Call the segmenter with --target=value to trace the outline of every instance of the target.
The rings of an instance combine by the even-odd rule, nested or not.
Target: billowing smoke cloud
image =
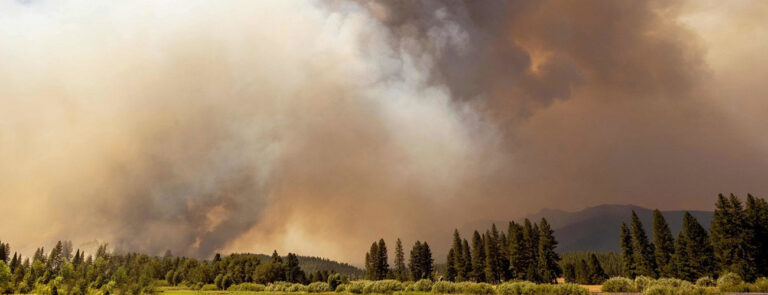
[[[676,208],[709,208],[712,195],[724,191],[765,193],[768,143],[754,128],[765,114],[750,108],[748,121],[722,107],[736,82],[715,76],[718,59],[707,53],[719,43],[699,36],[693,28],[705,27],[694,12],[713,10],[666,1],[329,1],[115,1],[107,3],[2,2],[0,9],[0,197],[6,209],[0,237],[24,251],[63,238],[84,246],[96,239],[110,242],[115,248],[160,254],[168,248],[178,254],[206,257],[217,251],[292,251],[360,263],[367,244],[378,237],[429,240],[440,254],[450,229],[476,219],[509,219],[545,207],[578,208],[605,202]],[[758,95],[743,98],[738,106],[760,105]]]

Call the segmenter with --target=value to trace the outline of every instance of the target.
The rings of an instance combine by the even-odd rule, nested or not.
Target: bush
[[[336,287],[335,292],[339,293],[347,291],[346,290],[349,285],[348,283],[346,284],[341,284]]]
[[[695,284],[698,287],[712,287],[716,285],[716,282],[712,277],[706,276],[698,279]]]
[[[462,282],[455,284],[458,292],[462,294],[485,295],[495,294],[495,291],[492,285],[485,283]]]
[[[329,276],[327,281],[329,285],[331,290],[336,290],[337,287],[342,284],[346,283],[349,280],[345,277],[338,273],[334,273]]]
[[[216,285],[212,284],[204,284],[200,289],[200,291],[213,291],[218,290],[218,286],[217,288]]]
[[[402,285],[399,281],[393,280],[381,280],[377,281],[374,281],[364,287],[363,293],[374,293],[389,294],[395,291],[402,291],[403,289]]]
[[[743,282],[742,278],[737,274],[728,272],[724,274],[719,277],[717,281],[717,285],[720,289],[733,287],[739,285]]]
[[[604,292],[635,292],[636,288],[633,280],[627,278],[621,277],[613,277],[603,282],[601,289]]]
[[[536,289],[536,284],[526,281],[519,282],[511,282],[503,283],[497,286],[496,292],[501,295],[535,295]]]
[[[295,283],[285,288],[285,292],[307,292],[309,287],[299,283]]]
[[[268,284],[265,288],[265,291],[272,292],[285,292],[287,288],[291,286],[292,284],[288,282],[280,281],[272,283]]]
[[[330,286],[328,283],[324,282],[313,282],[307,286],[307,291],[310,293],[314,293],[329,292],[331,291]]]
[[[258,292],[265,291],[266,287],[262,284],[252,283],[243,283],[239,284],[230,286],[227,290],[230,291],[251,291]]]
[[[672,286],[664,285],[652,285],[647,288],[643,293],[645,295],[680,295],[681,293],[679,289]]]
[[[566,284],[562,284],[552,285],[553,289],[551,294],[558,295],[591,295],[590,291],[576,284],[568,283],[564,283]]]
[[[634,281],[634,284],[637,290],[637,291],[642,292],[648,288],[655,280],[653,278],[645,276],[637,276]]]
[[[764,277],[760,277],[762,278],[755,279],[757,280],[752,284],[754,288],[753,287],[754,292],[760,292],[764,293],[768,292],[768,278]]]
[[[347,284],[345,288],[345,291],[350,293],[357,294],[362,294],[366,286],[372,283],[371,281],[363,280],[359,280],[357,281],[353,281]]]
[[[413,292],[431,292],[433,285],[434,284],[432,280],[428,279],[421,279],[407,287],[412,289],[406,291]]]
[[[434,283],[431,290],[432,293],[443,294],[453,294],[458,292],[457,287],[455,283],[447,281],[441,281]]]

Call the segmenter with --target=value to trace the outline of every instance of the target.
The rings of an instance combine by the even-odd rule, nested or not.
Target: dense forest
[[[734,273],[747,281],[753,281],[757,278],[768,275],[768,203],[763,199],[748,194],[745,205],[733,193],[728,197],[720,194],[717,199],[714,215],[709,232],[689,213],[684,214],[682,230],[674,238],[664,218],[657,209],[654,214],[652,229],[653,240],[650,241],[642,224],[636,214],[632,213],[630,224],[622,223],[620,230],[620,243],[622,251],[622,276],[629,277],[645,276],[650,278],[671,277],[692,281],[705,277],[715,277],[724,273]]]
[[[482,234],[475,230],[470,241],[462,238],[458,230],[454,230],[452,246],[447,253],[445,271],[435,278],[433,260],[428,244],[417,241],[411,249],[407,268],[405,263],[403,246],[399,238],[396,243],[394,262],[394,267],[389,268],[386,244],[383,239],[373,243],[365,258],[366,264],[366,278],[371,280],[394,279],[401,281],[423,279],[427,278],[457,282],[465,281],[495,283],[511,280],[523,280],[541,283],[552,283],[563,273],[559,263],[562,257],[554,251],[558,243],[554,237],[554,232],[545,218],[537,224],[527,219],[521,224],[510,221],[506,233],[499,231],[495,224]]]
[[[184,257],[174,257],[168,252],[162,257],[151,257],[145,254],[132,253],[120,254],[108,252],[107,245],[101,245],[94,255],[87,255],[78,249],[73,251],[71,241],[59,242],[47,254],[44,248],[38,248],[31,258],[23,258],[17,252],[10,256],[11,250],[10,244],[0,242],[0,293],[22,293],[55,294],[66,291],[66,294],[89,294],[95,291],[105,294],[115,291],[132,294],[151,293],[158,286],[182,286],[192,289],[199,289],[206,285],[214,285],[218,289],[225,290],[234,285],[253,283],[265,284],[279,281],[284,282],[306,284],[318,281],[325,282],[334,277],[340,280],[348,281],[347,274],[355,278],[361,274],[359,270],[349,265],[312,257],[301,258],[291,252],[283,258],[275,252],[270,256],[251,254],[233,254],[226,256],[216,254],[212,260],[208,261]],[[309,272],[301,268],[302,259],[307,264]],[[338,273],[334,270],[343,270],[346,274]]]

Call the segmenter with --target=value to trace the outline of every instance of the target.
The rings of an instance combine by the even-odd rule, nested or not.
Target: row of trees
[[[563,269],[563,276],[565,281],[569,283],[588,284],[601,284],[610,277],[606,273],[596,255],[594,253],[590,256],[588,261],[581,259],[574,263],[566,263]]]
[[[151,257],[147,255],[134,253],[122,254],[110,253],[107,249],[107,245],[101,245],[93,256],[78,249],[73,255],[71,242],[60,242],[47,254],[44,248],[38,248],[32,257],[24,258],[16,252],[9,259],[10,245],[0,243],[0,293],[41,293],[66,292],[70,294],[87,294],[89,289],[107,292],[117,291],[135,294],[149,292],[158,281],[165,281],[171,285],[185,285],[191,287],[200,287],[206,284],[214,284],[221,289],[226,289],[231,285],[245,283],[267,283],[281,281],[306,284],[315,281],[327,281],[334,273],[326,271],[317,271],[308,275],[300,268],[298,256],[292,253],[283,258],[275,251],[269,259],[263,261],[254,254],[234,254],[224,257],[218,254],[210,261],[184,257],[175,257],[168,251],[164,257]]]
[[[554,237],[554,232],[545,218],[538,225],[527,219],[521,224],[510,222],[506,233],[499,231],[495,224],[483,234],[477,231],[473,233],[471,245],[467,239],[463,239],[456,229],[454,233],[452,245],[447,254],[446,269],[443,278],[450,281],[468,281],[496,283],[512,279],[526,280],[536,282],[554,282],[563,273],[558,263],[561,258],[555,251],[558,243]],[[377,280],[389,278],[403,281],[408,279],[415,280],[423,278],[432,278],[434,269],[432,256],[428,244],[417,241],[411,251],[407,269],[405,265],[404,254],[401,241],[397,240],[395,252],[394,267],[390,268],[385,240],[381,239],[371,245],[370,251],[366,253],[366,279]]]
[[[649,240],[637,214],[633,210],[630,225],[621,223],[620,240],[623,264],[623,276],[634,277],[640,275],[652,277],[674,277],[691,281],[706,276],[715,276],[720,273],[733,272],[750,281],[758,277],[768,275],[768,203],[763,199],[748,195],[745,207],[733,193],[728,197],[719,194],[709,233],[688,211],[684,214],[682,228],[677,237],[673,236],[667,223],[660,211],[655,210],[653,216],[653,242]]]
[[[394,268],[390,268],[388,262],[388,255],[385,240],[381,239],[377,242],[374,242],[371,246],[370,251],[366,253],[365,262],[366,274],[365,278],[371,280],[396,279],[402,281],[409,280],[432,279],[434,271],[434,260],[429,246],[427,242],[416,241],[411,250],[407,267],[405,263],[405,256],[401,240],[397,239],[395,251]]]

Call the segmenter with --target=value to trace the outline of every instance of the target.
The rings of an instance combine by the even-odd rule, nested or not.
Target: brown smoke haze
[[[452,229],[476,220],[518,218],[546,207],[576,210],[601,203],[627,203],[664,209],[709,209],[717,192],[768,195],[768,83],[768,5],[758,1],[542,1],[369,1],[362,0],[290,1],[32,1],[0,1],[0,200],[4,206],[0,237],[28,255],[39,245],[66,238],[85,248],[103,240],[118,250],[162,254],[167,248],[178,254],[209,258],[213,252],[296,252],[360,264],[369,243],[377,238],[430,241],[440,257]]]

